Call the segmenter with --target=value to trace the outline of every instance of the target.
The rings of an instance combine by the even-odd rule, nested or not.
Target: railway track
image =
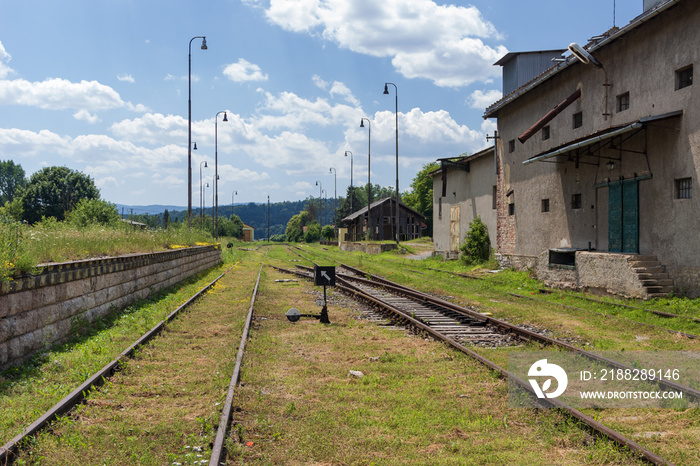
[[[584,356],[617,368],[630,368],[623,364],[597,355],[552,338],[508,323],[409,288],[346,265],[342,264],[336,274],[336,283],[341,290],[367,301],[391,314],[394,319],[400,320],[467,354],[529,392],[534,393],[529,383],[470,349],[480,343],[497,343],[490,346],[501,346],[505,336],[509,345],[519,344],[523,341],[533,341],[570,351],[574,351]],[[590,428],[596,433],[606,436],[621,446],[631,450],[652,464],[670,464],[660,456],[578,410],[555,399],[545,399],[536,402],[561,409]],[[695,399],[700,399],[700,391],[662,379],[658,383],[661,388],[682,391]],[[296,270],[274,267],[279,270],[308,278],[313,276],[310,268],[296,264]]]
[[[114,375],[122,370],[145,346],[161,337],[166,326],[183,315],[188,308],[210,290],[234,268],[232,266],[198,291],[185,302],[174,310],[164,319],[135,341],[118,356],[40,416],[20,433],[0,448],[0,465],[9,465],[21,458],[27,445],[32,445],[39,434],[52,429],[52,424],[63,416],[69,416],[76,407],[89,401],[91,394],[111,380]],[[245,345],[251,325],[254,307],[264,263],[264,259],[258,271],[238,349],[235,367],[231,376],[225,401],[223,404],[215,438],[211,439],[212,454],[208,463],[213,466],[220,464],[225,459],[226,451],[224,446],[232,416],[234,392],[239,380]]]

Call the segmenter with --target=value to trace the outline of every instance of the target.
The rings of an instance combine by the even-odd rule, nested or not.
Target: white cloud
[[[75,109],[89,111],[105,110],[123,108],[138,112],[145,111],[146,107],[123,101],[117,92],[113,89],[96,81],[82,81],[76,83],[60,78],[50,78],[40,82],[30,82],[22,79],[14,80],[0,80],[0,105],[21,105],[32,106],[44,109],[55,110]]]
[[[467,98],[467,102],[470,106],[472,108],[483,110],[495,102],[502,98],[502,93],[500,90],[492,89],[490,90],[476,90]]]
[[[118,75],[117,78],[119,81],[133,83],[135,82],[135,80],[132,76],[131,74],[121,73],[123,74]]]
[[[78,120],[82,120],[87,122],[91,124],[97,123],[97,122],[101,121],[97,115],[93,114],[88,111],[84,109],[81,109],[73,115],[74,118]]]
[[[11,59],[11,55],[7,53],[1,41],[0,42],[0,79],[6,78],[10,73],[14,73],[14,70],[7,65]]]
[[[249,62],[240,57],[237,63],[230,64],[225,67],[223,73],[231,80],[236,82],[255,81],[268,81],[268,75],[263,73],[258,65]]]
[[[424,78],[432,80],[437,86],[454,87],[465,86],[478,81],[489,82],[501,72],[491,65],[508,51],[505,47],[497,45],[487,45],[484,40],[495,41],[502,38],[492,24],[484,19],[476,7],[470,6],[439,5],[430,0],[387,0],[380,2],[372,0],[270,0],[265,12],[269,21],[287,30],[321,37],[352,51],[378,57],[392,57],[392,63],[401,74],[409,78]]]

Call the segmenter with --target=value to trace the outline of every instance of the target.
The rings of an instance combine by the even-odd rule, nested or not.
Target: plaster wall
[[[504,150],[500,151],[503,177],[499,195],[498,225],[505,240],[499,244],[499,253],[537,256],[544,250],[557,247],[588,248],[589,243],[598,251],[608,251],[608,207],[609,191],[607,186],[595,187],[609,180],[647,175],[651,178],[639,180],[639,253],[654,255],[667,267],[679,288],[700,294],[700,283],[697,279],[700,265],[700,89],[697,83],[676,91],[676,71],[693,64],[697,75],[700,64],[700,10],[693,1],[683,1],[611,43],[594,51],[594,55],[604,66],[604,70],[580,63],[575,63],[498,110],[498,126]],[[624,126],[645,117],[661,115],[683,109],[683,116],[652,122],[625,142],[623,152],[616,148],[600,151],[600,157],[582,157],[579,165],[564,157],[522,165],[525,160],[608,128]],[[522,145],[516,138],[578,88],[583,95],[550,122],[550,138],[544,141],[541,130]],[[675,179],[692,178],[692,199],[675,199]],[[630,107],[625,110],[618,111],[617,97],[629,92]],[[583,112],[583,126],[573,129],[573,114]],[[581,208],[572,208],[573,194],[581,194]],[[615,160],[615,169],[609,172],[605,165],[609,159]],[[542,199],[549,199],[549,212],[542,212]],[[508,216],[507,203],[515,203],[513,216]],[[515,150],[511,152],[509,141],[515,141]]]
[[[450,226],[450,215],[452,206],[459,206],[459,238],[462,243],[468,231],[470,224],[478,215],[486,225],[488,230],[492,248],[496,249],[496,209],[493,209],[493,188],[497,183],[493,155],[478,158],[470,161],[470,171],[448,168],[446,197],[441,198],[442,190],[442,176],[439,172],[433,178],[434,207],[433,240],[436,253],[444,255],[451,252],[458,252],[451,249]]]

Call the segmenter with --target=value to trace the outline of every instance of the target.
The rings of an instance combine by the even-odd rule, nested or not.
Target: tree
[[[487,227],[478,215],[470,224],[469,230],[464,242],[459,246],[462,253],[461,259],[467,264],[475,264],[489,260],[490,250],[490,239]]]
[[[116,205],[99,199],[81,199],[72,211],[68,213],[66,218],[70,223],[79,227],[85,227],[92,224],[113,225],[118,225],[120,218]]]
[[[433,226],[433,178],[430,174],[441,166],[436,162],[431,162],[423,166],[423,167],[413,179],[411,184],[412,192],[405,193],[403,197],[403,203],[409,207],[425,216],[427,227],[426,236],[432,236]]]
[[[327,225],[322,228],[321,233],[321,237],[326,240],[328,241],[332,241],[333,240],[335,236],[335,232],[333,227],[329,225]]]
[[[6,202],[12,202],[14,199],[26,185],[25,173],[20,164],[16,164],[11,160],[6,161],[0,161],[0,206],[4,206]]]
[[[167,229],[171,221],[169,211],[166,209],[165,208],[163,215],[163,225],[165,229]]]
[[[289,221],[285,233],[288,241],[293,242],[300,242],[304,237],[304,232],[303,227],[313,223],[313,218],[308,211],[301,211],[300,213],[294,216]]]
[[[66,167],[54,167],[45,168],[33,174],[21,196],[24,220],[33,223],[39,221],[44,217],[53,217],[60,221],[64,220],[67,213],[71,211],[81,199],[99,199],[99,191],[90,177],[80,172],[72,170]]]
[[[307,226],[307,230],[304,236],[304,241],[307,243],[312,243],[318,241],[320,238],[320,223],[315,222]]]

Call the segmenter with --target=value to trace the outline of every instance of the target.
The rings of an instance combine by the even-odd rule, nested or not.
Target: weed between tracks
[[[239,264],[208,292],[169,325],[161,335],[139,350],[125,368],[102,387],[90,394],[86,402],[52,425],[51,430],[30,441],[29,448],[16,464],[55,464],[59,465],[126,464],[160,465],[176,463],[189,464],[209,458],[209,443],[216,428],[232,371],[243,322],[250,303],[250,294],[259,266],[248,259]],[[73,347],[62,352],[51,352],[43,370],[46,378],[70,391],[83,380],[74,381],[75,377],[62,379],[61,369],[51,369],[55,365],[68,373],[74,357],[87,375],[93,372],[92,364],[100,368],[105,362],[87,364],[82,358],[94,359],[94,352]],[[156,322],[150,322],[124,331],[118,342],[110,340],[108,331],[100,332],[81,343],[88,348],[100,348],[109,341],[112,345],[104,352],[121,351]],[[224,270],[218,267],[172,296],[159,312],[159,321],[203,285],[209,282]],[[26,405],[27,415],[36,416],[43,412],[29,399],[45,381],[26,376],[26,400],[8,392],[2,399],[17,400]],[[145,305],[132,312],[136,317],[148,313]],[[232,255],[227,257],[228,267],[236,257]],[[16,405],[11,410],[7,406],[2,412],[13,412]],[[116,355],[108,354],[110,360]]]
[[[518,410],[507,407],[507,383],[473,361],[435,341],[357,320],[358,307],[332,292],[329,311],[332,324],[324,326],[313,319],[303,319],[292,325],[283,315],[292,306],[306,313],[318,313],[311,284],[302,281],[294,285],[275,283],[271,279],[290,277],[270,270],[255,312],[259,323],[249,344],[236,403],[243,411],[236,414],[228,447],[231,454],[229,464],[599,464],[635,464],[635,460],[603,441],[596,441],[584,430],[555,410]],[[350,370],[363,372],[362,378],[351,375]]]

